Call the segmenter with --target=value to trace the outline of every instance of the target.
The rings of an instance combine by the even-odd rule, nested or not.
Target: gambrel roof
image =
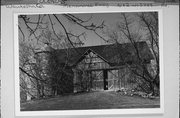
[[[137,48],[133,47],[135,46],[130,43],[118,44],[103,45],[95,46],[82,47],[65,49],[54,50],[54,52],[58,59],[59,63],[63,63],[68,62],[69,67],[70,66],[74,66],[79,62],[90,52],[92,52],[109,64],[112,66],[117,65],[122,65],[126,63],[136,63],[139,59],[137,55],[138,52],[140,58],[145,62],[148,62],[153,59],[153,56],[146,42],[142,41],[144,42],[136,42],[135,44]]]

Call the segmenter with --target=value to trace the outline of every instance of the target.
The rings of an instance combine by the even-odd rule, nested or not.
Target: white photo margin
[[[164,112],[164,78],[163,53],[163,12],[161,8],[154,9],[150,8],[146,10],[147,9],[137,9],[138,7],[133,10],[131,10],[131,8],[122,9],[124,8],[119,8],[119,10],[115,9],[115,10],[110,7],[99,7],[101,8],[97,10],[92,7],[93,8],[88,8],[91,9],[86,11],[80,12],[74,12],[73,10],[67,11],[69,10],[68,8],[63,11],[59,12],[55,11],[56,12],[48,12],[50,13],[45,12],[29,13],[31,12],[26,13],[20,12],[22,13],[14,13],[14,62],[15,66],[14,71],[15,95],[15,116],[50,116],[75,115],[112,115],[141,114],[163,114]],[[20,96],[19,77],[19,49],[18,30],[18,15],[25,14],[54,14],[73,13],[112,13],[131,12],[152,12],[154,11],[158,12],[159,24],[159,46],[160,66],[160,108],[155,108],[127,109],[111,109],[91,110],[61,110],[43,111],[20,111]]]

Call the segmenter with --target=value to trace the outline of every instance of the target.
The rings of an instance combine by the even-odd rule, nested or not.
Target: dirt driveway
[[[113,91],[99,91],[101,92],[97,92],[85,93],[77,94],[65,96],[58,96],[58,97],[41,100],[30,101],[25,103],[22,103],[21,106],[21,110],[24,111],[32,111],[51,110],[71,110],[90,109],[107,109],[126,108],[156,108],[160,107],[160,100],[158,99],[153,99],[143,98],[136,96],[130,97],[132,96],[126,96],[120,95],[120,94]]]

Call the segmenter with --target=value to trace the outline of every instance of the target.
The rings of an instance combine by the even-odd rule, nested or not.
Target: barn
[[[136,88],[140,82],[136,75],[131,72],[131,69],[138,64],[142,63],[147,66],[151,65],[151,61],[154,59],[150,49],[149,50],[148,44],[144,41],[140,41],[142,42],[137,42],[133,44],[131,43],[127,43],[119,44],[119,43],[104,45],[92,46],[63,49],[53,50],[50,56],[51,57],[50,62],[54,64],[53,69],[57,70],[56,66],[57,67],[61,66],[61,73],[63,71],[63,78],[61,75],[61,80],[55,82],[60,86],[57,90],[59,94],[66,93],[80,92],[84,91],[113,90],[117,90],[123,88]],[[58,75],[55,77],[59,77]]]

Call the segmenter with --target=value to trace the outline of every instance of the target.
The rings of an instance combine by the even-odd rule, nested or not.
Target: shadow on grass
[[[98,91],[100,92],[81,93],[74,94],[61,96],[57,96],[53,98],[38,100],[29,101],[25,103],[21,103],[21,111],[34,111],[53,110],[81,110],[100,109],[127,109],[134,108],[132,109],[139,108],[159,108],[160,106],[160,102],[159,98],[153,99],[144,98],[137,96],[127,96],[121,95],[116,92],[112,91]]]

